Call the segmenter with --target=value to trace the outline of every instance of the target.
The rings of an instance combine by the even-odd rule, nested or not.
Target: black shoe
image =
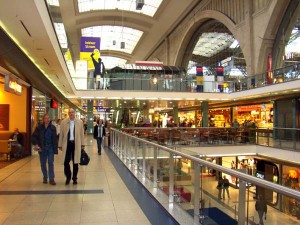
[[[98,155],[101,155],[101,152],[98,152]]]
[[[48,183],[47,178],[43,178],[43,183],[46,184]]]
[[[75,185],[77,185],[77,180],[74,180],[73,183]]]
[[[70,179],[67,179],[65,183],[65,185],[69,185],[70,181]]]
[[[56,182],[53,180],[55,179],[51,180],[50,179],[49,184],[54,185],[56,185]]]

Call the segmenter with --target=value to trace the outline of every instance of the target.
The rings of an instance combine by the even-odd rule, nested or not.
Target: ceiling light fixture
[[[142,9],[144,5],[144,0],[136,0],[136,10],[142,10]]]

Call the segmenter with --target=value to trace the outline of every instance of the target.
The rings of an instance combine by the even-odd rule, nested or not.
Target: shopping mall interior
[[[300,0],[186,0],[182,1],[162,0],[8,0],[0,0],[0,224],[202,224],[209,225],[300,224],[300,7]],[[91,158],[89,166],[80,166],[78,184],[66,187],[61,153],[55,156],[55,178],[57,186],[43,185],[38,153],[32,149],[32,134],[38,124],[42,123],[44,114],[48,114],[53,124],[68,118],[69,109],[75,109],[77,119],[82,119],[85,129],[84,138],[87,152]],[[104,121],[106,132],[101,156],[97,151],[97,142],[93,137],[94,127],[98,118]],[[17,157],[13,153],[13,142],[9,137],[17,128],[24,137],[21,155]],[[259,211],[257,204],[262,201],[267,205],[268,213]],[[229,188],[224,186],[224,180],[228,180]]]

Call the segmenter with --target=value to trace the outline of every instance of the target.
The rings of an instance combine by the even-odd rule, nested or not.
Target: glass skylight
[[[64,25],[63,23],[54,23],[54,27],[57,34],[58,39],[61,46],[61,48],[68,48],[67,38],[65,30]]]
[[[89,37],[99,37],[101,38],[100,43],[100,51],[103,50],[111,50],[124,52],[130,54],[131,54],[142,35],[143,33],[142,31],[134,29],[128,27],[114,26],[110,26],[104,25],[106,26],[96,26],[92,27],[84,28],[81,30],[82,36]],[[121,42],[125,42],[125,47],[123,50],[121,47]]]
[[[101,56],[101,58],[104,64],[106,69],[110,69],[115,67],[117,66],[121,67],[123,65],[127,62],[127,60],[115,57],[107,56]]]
[[[59,6],[59,0],[47,0],[47,3],[50,5],[55,6]]]
[[[137,10],[136,7],[136,0],[78,0],[78,8],[80,13],[89,11],[102,10],[113,10],[117,9],[119,10],[130,11],[144,14],[153,17],[163,0],[144,0],[144,4],[141,10]]]
[[[227,33],[208,32],[210,33],[204,33],[200,36],[198,41],[193,51],[193,54],[208,57],[210,57],[230,47],[235,40],[233,36]]]

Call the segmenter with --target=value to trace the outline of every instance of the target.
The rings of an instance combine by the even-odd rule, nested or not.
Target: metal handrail
[[[127,133],[121,131],[111,127],[111,131],[118,133],[125,136],[129,137],[138,141],[166,151],[191,160],[200,164],[200,165],[209,167],[216,170],[238,178],[242,181],[249,183],[250,183],[263,187],[284,195],[300,200],[300,192],[281,185],[274,183],[258,178],[252,176],[235,170],[218,165],[196,157],[175,150],[168,147],[162,146],[158,144],[139,138]]]

